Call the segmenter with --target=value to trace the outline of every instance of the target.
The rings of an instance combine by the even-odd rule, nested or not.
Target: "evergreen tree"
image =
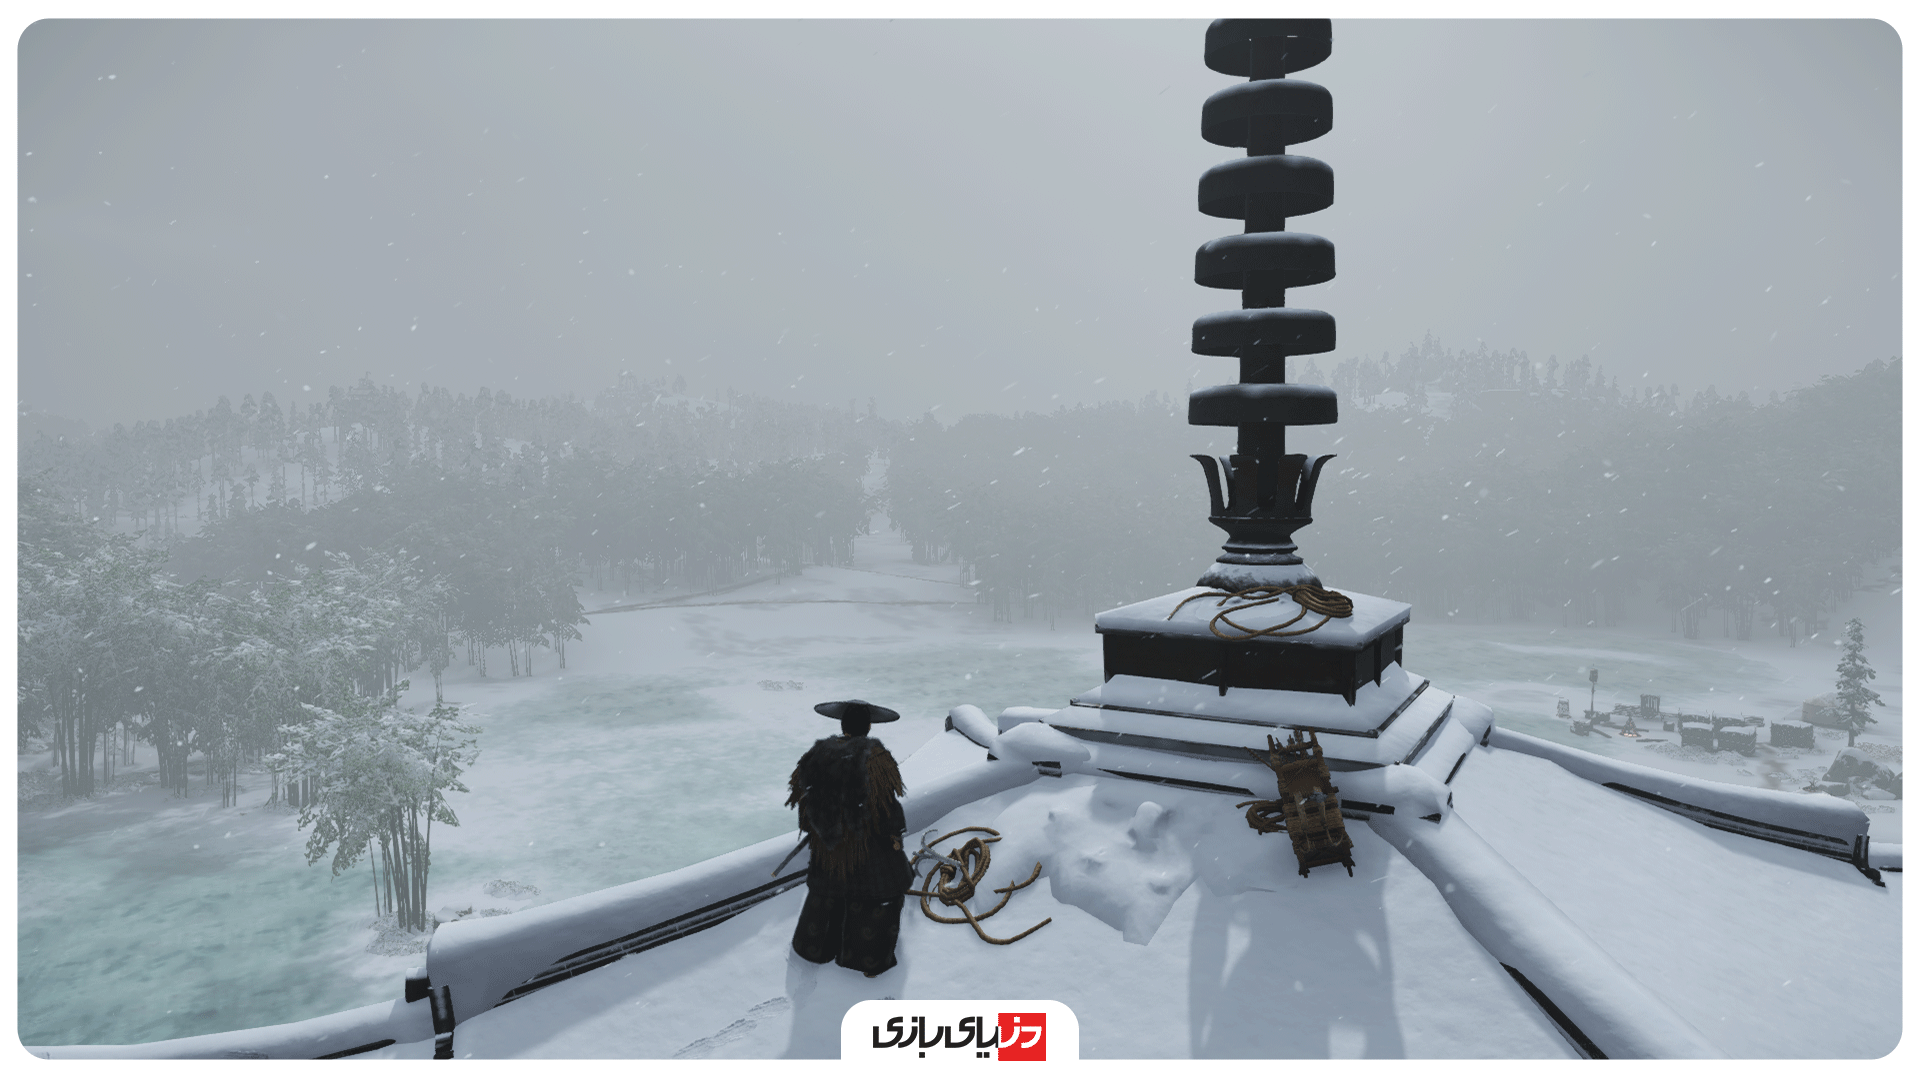
[[[1866,724],[1877,722],[1868,712],[1868,706],[1885,704],[1876,692],[1872,691],[1866,684],[1877,675],[1864,659],[1863,626],[1858,618],[1848,621],[1843,655],[1837,669],[1836,708],[1848,731],[1850,748],[1855,744],[1855,737],[1864,731]]]

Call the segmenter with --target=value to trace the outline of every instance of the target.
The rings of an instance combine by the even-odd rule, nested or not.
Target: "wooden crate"
[[[1718,749],[1727,750],[1751,754],[1756,750],[1757,729],[1743,726],[1729,726],[1721,728],[1714,736]]]
[[[1313,867],[1339,864],[1353,875],[1352,842],[1344,827],[1339,798],[1315,732],[1309,731],[1304,742],[1297,731],[1284,746],[1268,735],[1268,753],[1263,757],[1256,753],[1277,775],[1279,799],[1246,804],[1249,824],[1262,833],[1282,828],[1289,834],[1300,875],[1306,878]]]
[[[1769,743],[1774,746],[1806,748],[1811,749],[1816,748],[1814,725],[1801,721],[1786,720],[1773,722],[1770,726]]]

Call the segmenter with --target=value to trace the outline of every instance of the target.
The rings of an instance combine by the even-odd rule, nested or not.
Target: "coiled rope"
[[[1353,613],[1353,604],[1349,597],[1334,591],[1307,584],[1286,587],[1258,586],[1233,592],[1215,591],[1197,593],[1182,600],[1167,617],[1170,621],[1186,603],[1197,599],[1219,597],[1217,607],[1225,608],[1209,621],[1208,627],[1213,636],[1232,641],[1243,641],[1266,636],[1283,637],[1304,635],[1320,628],[1333,618],[1349,618]],[[1301,608],[1292,618],[1275,626],[1263,628],[1243,626],[1231,617],[1254,608],[1276,602],[1283,598],[1291,598]],[[1287,630],[1309,613],[1321,614],[1320,621],[1311,626],[1295,630]],[[1222,623],[1238,633],[1223,632],[1220,627]]]
[[[1042,869],[1038,860],[1027,880],[991,891],[1002,895],[999,903],[984,913],[974,913],[966,905],[974,896],[977,885],[984,879],[990,865],[990,855],[987,845],[1001,839],[998,831],[985,827],[965,827],[948,833],[932,841],[922,840],[922,848],[912,857],[915,867],[923,857],[936,860],[920,890],[907,890],[907,894],[920,897],[923,912],[930,920],[945,924],[970,924],[983,941],[997,945],[1012,944],[1051,922],[1050,917],[1012,937],[1001,939],[987,934],[978,923],[1003,909],[1012,893],[1034,883]],[[971,837],[962,846],[941,857],[932,847],[967,831],[989,834],[988,838]],[[928,902],[937,897],[946,907],[958,907],[962,917],[946,917],[934,913]]]
[[[1284,804],[1279,800],[1257,800],[1235,804],[1237,808],[1246,808],[1246,821],[1257,833],[1264,834],[1288,831],[1285,822]]]

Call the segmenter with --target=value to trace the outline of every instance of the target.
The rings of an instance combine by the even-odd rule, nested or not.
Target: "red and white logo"
[[[1057,1001],[880,1000],[859,1001],[844,1015],[841,1028],[841,1058],[888,1059],[910,1068],[921,1061],[1037,1062],[1078,1060],[1078,1021],[1071,1009]]]
[[[1008,1013],[1004,1012],[999,1014],[997,1059],[1003,1061],[1043,1061],[1047,1059],[1046,1028],[1046,1012]]]

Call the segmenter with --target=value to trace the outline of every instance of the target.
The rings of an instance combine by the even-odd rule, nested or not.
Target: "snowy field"
[[[792,829],[782,802],[792,761],[832,724],[811,712],[813,702],[857,696],[896,707],[904,719],[878,731],[902,758],[938,734],[951,705],[1055,707],[1101,681],[1099,641],[1090,624],[995,623],[958,582],[955,566],[915,566],[898,537],[880,531],[856,544],[856,563],[593,618],[562,672],[548,655],[528,679],[449,671],[447,691],[482,727],[480,758],[454,802],[462,827],[435,829],[430,907],[447,913],[510,911],[670,870]],[[374,926],[370,878],[306,866],[293,813],[265,807],[265,777],[244,781],[240,807],[222,811],[217,794],[171,800],[131,771],[114,793],[85,803],[29,798],[49,761],[23,757],[19,847],[19,1037],[28,1044],[127,1043],[290,1021],[395,997],[423,942]],[[1790,650],[1783,639],[1685,641],[1659,627],[1609,629],[1425,624],[1417,610],[1406,634],[1407,665],[1446,689],[1490,704],[1501,726],[1603,754],[1705,778],[1793,790],[1827,765],[1846,739],[1822,733],[1818,751],[1761,751],[1753,757],[1572,733],[1552,712],[1559,696],[1586,707],[1586,666],[1600,666],[1599,708],[1657,692],[1664,709],[1784,717],[1832,686],[1838,653],[1825,639]],[[1860,595],[1829,624],[1860,616],[1886,708],[1863,741],[1895,757],[1901,742],[1900,596]],[[1361,1027],[1328,1052],[1439,1054],[1462,1051],[1431,1028]],[[1199,905],[1256,904],[1247,895],[1223,901],[1189,888],[1167,913],[1153,949],[1189,948]],[[789,894],[723,926],[728,934],[785,933],[799,894]],[[1260,1046],[1229,1047],[1195,1014],[1167,1053],[1260,1052]],[[1898,803],[1866,803],[1876,842],[1900,842]],[[788,1019],[724,1052],[780,1052],[767,1041]],[[585,596],[588,611],[658,597]],[[1078,911],[1047,899],[1028,902],[1033,918]],[[431,704],[431,679],[420,677],[410,702]],[[1407,889],[1418,875],[1412,879],[1371,882],[1372,891]],[[1173,983],[1180,1010],[1203,1007]],[[699,950],[708,934],[668,947]],[[1534,1035],[1515,1027],[1513,1053]],[[1424,920],[1422,905],[1389,906]],[[1231,925],[1260,920],[1236,908]],[[1440,953],[1407,964],[1455,962]],[[1248,948],[1231,934],[1217,949]],[[1513,995],[1508,982],[1484,993]]]

